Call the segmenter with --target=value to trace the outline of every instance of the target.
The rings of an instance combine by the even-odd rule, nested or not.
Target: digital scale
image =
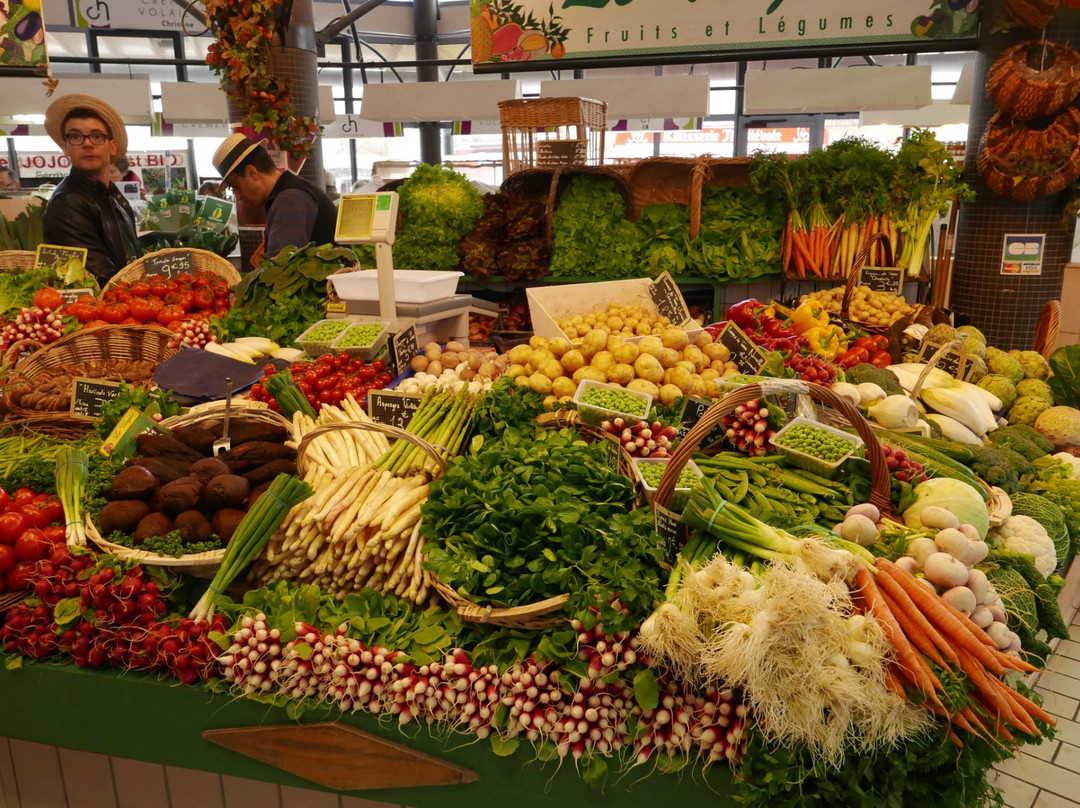
[[[423,303],[397,305],[394,282],[393,244],[395,239],[399,202],[398,193],[382,191],[368,194],[344,194],[340,197],[335,241],[341,245],[370,244],[374,245],[378,278],[378,301],[345,299],[333,309],[328,308],[328,316],[347,316],[362,322],[384,321],[390,323],[389,332],[396,333],[415,325],[422,344],[427,339],[444,343],[452,339],[466,342],[469,331],[468,316],[471,311],[493,317],[498,313],[497,305],[465,295],[455,295]]]

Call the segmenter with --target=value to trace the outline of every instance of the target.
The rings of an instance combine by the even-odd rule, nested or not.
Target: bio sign
[[[853,0],[751,0],[741,3],[708,3],[691,0],[478,0],[472,0],[472,60],[478,72],[503,72],[508,70],[551,69],[551,60],[606,59],[665,54],[737,53],[769,49],[897,43],[975,38],[979,28],[975,2],[956,10],[944,0],[893,0],[887,4]]]

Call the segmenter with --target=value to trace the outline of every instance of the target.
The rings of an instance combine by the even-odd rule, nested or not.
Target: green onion
[[[226,548],[225,557],[209,587],[190,614],[193,620],[209,620],[213,614],[213,594],[221,594],[262,551],[291,509],[313,495],[314,491],[306,482],[293,475],[279,474],[264,494],[258,498],[236,529]]]
[[[55,463],[55,474],[57,494],[62,504],[65,515],[67,545],[72,546],[86,546],[86,531],[83,515],[83,503],[86,498],[86,485],[89,475],[89,464],[87,455],[80,449],[64,446],[57,451]]]
[[[307,398],[296,386],[291,371],[287,369],[267,377],[264,383],[266,390],[273,396],[280,408],[282,415],[290,420],[296,412],[301,412],[313,419],[317,417],[315,412]]]

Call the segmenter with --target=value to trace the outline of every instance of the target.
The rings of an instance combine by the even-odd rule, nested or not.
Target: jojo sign
[[[745,0],[741,2],[700,2],[696,0],[471,0],[472,62],[479,73],[552,68],[551,61],[614,60],[683,54],[690,60],[695,56],[828,46],[853,49],[869,45],[967,39],[977,36],[979,0],[894,0],[887,3],[869,3],[864,0]]]

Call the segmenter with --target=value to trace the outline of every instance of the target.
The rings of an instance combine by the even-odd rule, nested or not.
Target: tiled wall
[[[1080,298],[1080,264],[1069,263],[1065,266],[1063,286],[1060,299],[1062,304],[1060,324],[1056,346],[1080,344]]]
[[[350,797],[186,769],[79,751],[0,737],[0,808],[406,808],[380,801]]]

